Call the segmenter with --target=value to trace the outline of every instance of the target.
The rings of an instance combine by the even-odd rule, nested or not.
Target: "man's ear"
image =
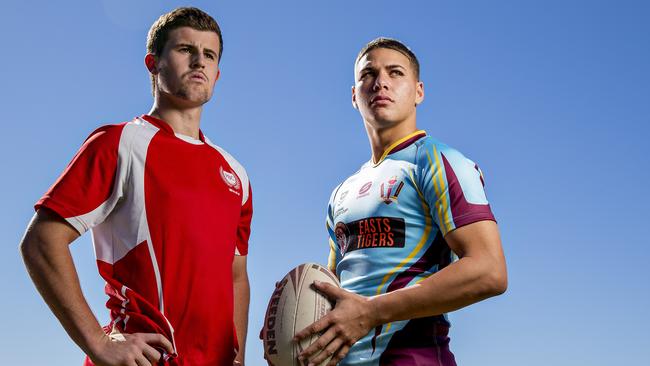
[[[145,65],[150,73],[154,75],[158,73],[157,62],[156,58],[153,54],[150,53],[146,54],[145,59],[144,58]]]
[[[424,85],[422,81],[418,81],[416,88],[416,97],[415,104],[416,106],[420,104],[424,99]]]
[[[358,105],[356,101],[356,91],[355,86],[352,86],[351,90],[352,94],[352,104],[354,108],[358,110]]]

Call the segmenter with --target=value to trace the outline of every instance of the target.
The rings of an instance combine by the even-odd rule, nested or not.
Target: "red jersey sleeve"
[[[100,127],[89,136],[61,175],[56,181],[35,205],[36,210],[45,207],[55,212],[67,221],[81,234],[98,224],[104,221],[119,199],[119,192],[115,190],[118,174],[120,137],[124,124]]]
[[[249,182],[247,189],[248,189],[248,195],[247,200],[243,203],[240,216],[240,220],[238,226],[236,245],[236,253],[239,255],[248,255],[248,242],[250,235],[250,229],[253,211],[252,198],[252,190]]]

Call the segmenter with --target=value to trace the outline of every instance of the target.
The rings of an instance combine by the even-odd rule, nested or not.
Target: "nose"
[[[197,52],[192,55],[191,62],[191,68],[205,68],[205,57],[201,52]]]
[[[387,91],[388,87],[387,76],[382,72],[380,72],[376,77],[373,84],[373,91],[378,91],[382,89],[386,89]]]

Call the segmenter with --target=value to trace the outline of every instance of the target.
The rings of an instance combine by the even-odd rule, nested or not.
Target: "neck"
[[[417,131],[415,120],[413,117],[412,121],[405,121],[386,127],[377,127],[365,120],[364,121],[372,152],[372,160],[374,164],[377,164],[388,147],[398,140],[408,135]]]
[[[172,129],[176,133],[192,137],[192,138],[199,139],[200,122],[202,110],[202,106],[182,109],[175,106],[171,106],[166,103],[162,103],[160,99],[156,98],[152,107],[148,114],[154,117],[162,120],[169,124]]]

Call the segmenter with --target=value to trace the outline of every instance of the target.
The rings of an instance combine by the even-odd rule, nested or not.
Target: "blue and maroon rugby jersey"
[[[483,176],[477,165],[455,150],[426,135],[425,131],[416,131],[391,145],[376,164],[369,161],[334,190],[328,206],[327,227],[330,237],[329,268],[339,276],[343,288],[364,296],[374,296],[416,284],[450,264],[456,258],[443,237],[456,228],[483,220],[494,220],[483,187]],[[448,347],[448,318],[444,315],[389,323],[379,327],[361,339],[353,346],[341,365],[455,365],[454,358]]]

